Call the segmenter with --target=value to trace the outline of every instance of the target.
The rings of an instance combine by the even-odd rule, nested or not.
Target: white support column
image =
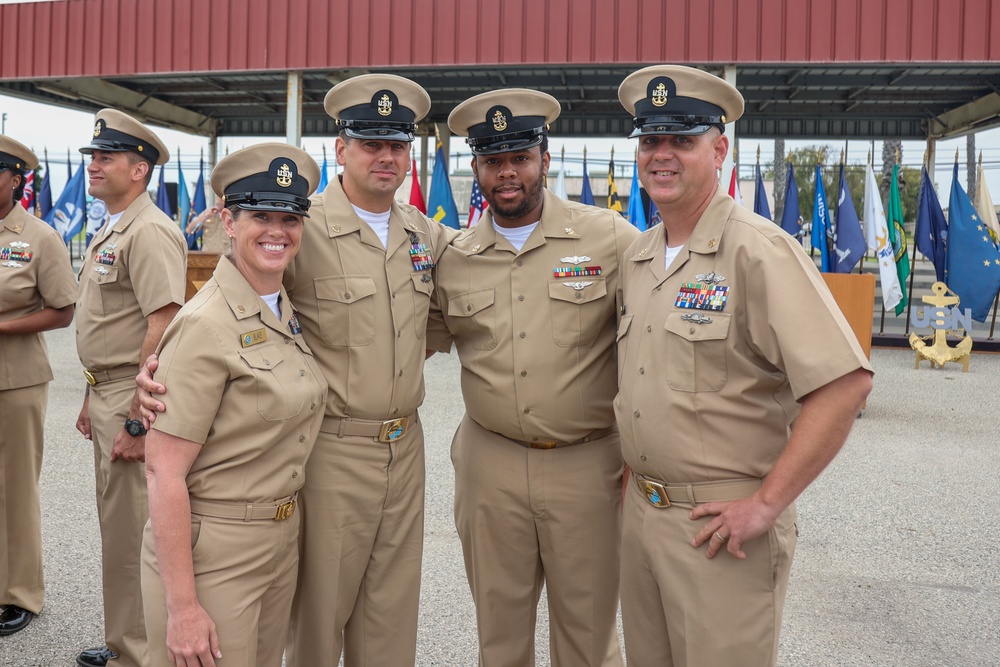
[[[724,162],[721,174],[721,186],[725,192],[728,188],[734,163],[733,158],[733,152],[736,146],[736,123],[727,123],[725,133],[729,140],[729,144],[730,148]],[[729,65],[724,67],[724,80],[735,87],[737,86],[737,65]]]
[[[935,180],[936,141],[936,139],[932,136],[928,136],[925,148],[928,174],[933,184]]]
[[[421,151],[420,170],[419,174],[421,190],[425,198],[425,202],[428,195],[428,162],[429,142],[429,136],[425,133],[420,137],[421,147]]]
[[[299,71],[289,71],[287,77],[287,103],[286,126],[286,142],[297,147],[301,145],[302,133],[302,103],[303,73]]]

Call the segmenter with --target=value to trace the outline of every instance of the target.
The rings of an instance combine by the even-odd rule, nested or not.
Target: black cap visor
[[[667,115],[661,116],[650,116],[635,118],[633,122],[634,129],[628,138],[633,138],[645,135],[676,135],[691,136],[704,134],[714,127],[718,127],[724,134],[725,124],[721,116]]]
[[[133,152],[154,165],[159,161],[159,152],[147,142],[142,142],[143,150],[139,150],[140,143],[132,136],[106,127],[99,137],[95,137],[88,146],[80,148],[79,152],[83,154],[91,154],[96,150],[110,152]]]
[[[307,212],[311,204],[308,198],[287,193],[275,192],[227,192],[225,196],[225,205],[230,206],[236,206],[244,210],[257,211],[268,211],[288,213],[310,217]]]
[[[410,142],[414,141],[415,124],[405,122],[397,122],[354,120],[342,120],[338,123],[347,136],[356,139],[366,140],[397,141]]]
[[[469,137],[467,141],[474,155],[489,155],[526,150],[541,144],[546,132],[545,127],[540,127],[513,133],[501,134],[483,137]]]

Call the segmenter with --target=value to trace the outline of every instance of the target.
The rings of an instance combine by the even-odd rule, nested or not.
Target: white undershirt
[[[664,266],[665,270],[668,270],[670,266],[681,250],[684,246],[683,245],[675,247],[665,246],[665,255]]]
[[[383,213],[375,213],[364,210],[352,205],[357,215],[374,231],[381,241],[384,248],[387,248],[388,242],[388,233],[390,210]]]
[[[120,220],[124,213],[124,211],[113,215],[110,215],[108,220],[105,224],[102,231],[101,235],[100,240],[102,240],[109,234],[111,230],[117,223]]]
[[[538,226],[538,222],[533,223],[524,226],[512,228],[508,228],[500,226],[493,220],[493,225],[496,232],[503,236],[518,251],[520,251],[533,231]]]
[[[281,317],[278,305],[280,291],[272,294],[261,295],[261,299],[267,304],[278,319],[280,320]]]

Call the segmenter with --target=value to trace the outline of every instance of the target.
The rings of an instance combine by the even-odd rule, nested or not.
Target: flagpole
[[[995,297],[993,307],[993,314],[991,320],[989,338],[993,340],[997,316],[997,310],[1000,305],[1000,290]],[[982,174],[982,150],[980,150],[978,158],[978,167],[977,174]],[[983,188],[985,185],[981,178],[977,184],[977,188]]]

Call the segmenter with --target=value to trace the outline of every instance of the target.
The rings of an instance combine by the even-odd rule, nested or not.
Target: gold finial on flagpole
[[[756,159],[759,166],[760,160],[760,155],[761,151],[760,146],[758,143],[756,154]]]
[[[980,150],[978,158],[978,166],[981,170],[982,164],[982,150]]]
[[[583,150],[583,157],[584,161],[586,161],[587,155],[587,150],[586,145],[584,145]]]
[[[610,155],[610,159],[612,163],[614,160],[614,146],[612,146],[611,148]]]
[[[956,148],[955,155],[955,162],[958,163],[959,159],[959,150],[960,149]]]
[[[845,161],[845,153],[844,149],[841,149],[840,156],[840,164],[843,165]]]
[[[561,161],[563,161],[564,163],[565,157],[565,147],[564,144],[561,148]]]
[[[869,150],[867,156],[867,164],[871,165],[872,161],[872,154],[871,150]]]

